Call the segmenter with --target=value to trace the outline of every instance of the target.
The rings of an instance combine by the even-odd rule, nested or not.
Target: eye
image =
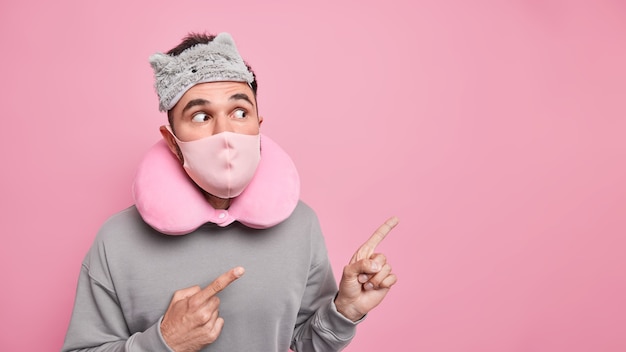
[[[195,122],[205,122],[210,119],[210,116],[203,112],[197,112],[199,113],[195,113],[192,117],[192,121]]]
[[[246,117],[247,115],[246,111],[242,109],[238,109],[234,111],[234,116],[239,119],[242,119]]]

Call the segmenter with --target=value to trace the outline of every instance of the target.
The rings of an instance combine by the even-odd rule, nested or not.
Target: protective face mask
[[[260,134],[254,135],[248,135],[230,132],[223,132],[197,140],[188,142],[180,141],[172,132],[168,125],[168,129],[176,140],[184,160],[183,166],[186,172],[193,181],[205,191],[220,198],[232,198],[240,195],[253,178],[260,160]]]

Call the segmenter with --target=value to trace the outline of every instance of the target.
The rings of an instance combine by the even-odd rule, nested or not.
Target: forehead
[[[228,101],[233,96],[237,94],[246,94],[252,102],[255,103],[254,94],[250,86],[244,82],[221,81],[219,82],[212,82],[202,83],[195,85],[185,92],[175,107],[175,109],[185,105],[189,101],[195,99],[205,99],[213,103],[222,103]]]

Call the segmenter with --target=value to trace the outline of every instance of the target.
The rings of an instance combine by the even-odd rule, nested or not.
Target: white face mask
[[[226,199],[236,197],[240,195],[253,178],[260,160],[260,134],[254,135],[249,135],[230,132],[223,132],[197,140],[188,142],[181,142],[172,132],[170,126],[166,126],[177,142],[184,160],[183,167],[191,179],[205,191],[217,197]]]

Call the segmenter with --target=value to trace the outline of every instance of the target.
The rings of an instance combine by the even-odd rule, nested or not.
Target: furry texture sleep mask
[[[162,53],[157,53],[150,56],[149,60],[154,72],[155,80],[155,88],[159,98],[159,111],[166,111],[171,110],[184,94],[188,90],[193,86],[200,83],[223,81],[234,81],[252,83],[254,79],[253,75],[248,69],[240,55],[231,36],[227,33],[220,33],[210,42],[206,44],[198,44],[185,50],[175,57]]]

